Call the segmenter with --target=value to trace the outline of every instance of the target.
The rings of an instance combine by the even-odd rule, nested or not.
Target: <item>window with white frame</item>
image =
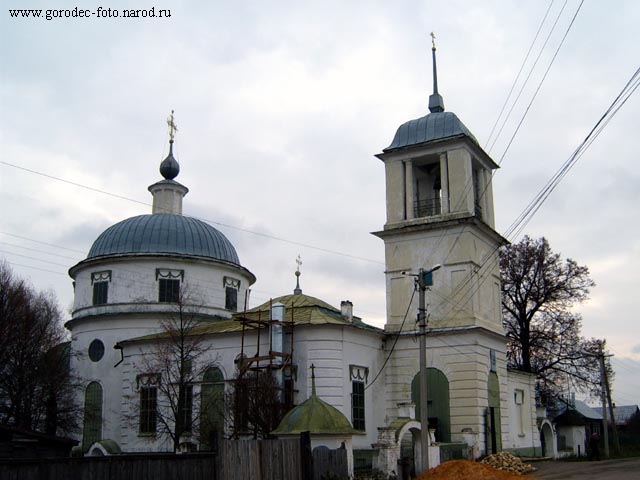
[[[225,309],[233,311],[238,311],[238,292],[241,284],[240,280],[225,276],[224,279],[225,301]]]
[[[156,271],[156,278],[158,282],[158,301],[162,303],[179,303],[180,299],[180,289],[181,283],[184,279],[184,270],[179,270],[159,268]]]
[[[354,365],[350,365],[350,379],[352,383],[351,405],[352,421],[353,428],[357,430],[366,430],[365,396],[365,386],[368,380],[368,367]]]
[[[160,374],[144,374],[138,376],[137,380],[139,395],[139,431],[140,435],[155,435],[157,430],[158,400],[158,389],[160,382]]]
[[[92,290],[92,305],[102,305],[108,303],[108,289],[111,278],[111,270],[104,270],[106,271],[92,272],[91,276]]]

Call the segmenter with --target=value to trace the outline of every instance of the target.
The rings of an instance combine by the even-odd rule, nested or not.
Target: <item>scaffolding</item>
[[[285,319],[285,308],[282,304],[282,310],[274,314],[273,300],[270,300],[267,318],[262,318],[263,311],[247,313],[246,308],[246,300],[244,313],[235,319],[242,324],[241,349],[238,359],[238,379],[251,372],[257,375],[268,372],[275,376],[277,387],[281,394],[282,401],[287,409],[293,407],[294,385],[296,367],[293,362],[294,342],[294,305],[290,305],[290,319]],[[255,331],[255,351],[248,343],[249,337],[248,333]],[[261,349],[265,334],[268,335],[268,351],[262,353]]]

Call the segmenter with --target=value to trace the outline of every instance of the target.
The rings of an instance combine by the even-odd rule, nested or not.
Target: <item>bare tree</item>
[[[236,438],[242,435],[250,435],[255,438],[269,438],[272,431],[276,429],[286,412],[285,404],[283,400],[283,390],[274,374],[268,368],[254,371],[250,370],[244,372],[240,371],[231,384],[227,395],[228,415],[228,421],[232,437]]]
[[[557,397],[568,380],[579,390],[587,391],[600,382],[597,359],[592,355],[594,346],[593,340],[586,341],[581,335],[581,317],[572,311],[573,306],[587,300],[590,288],[595,285],[586,266],[581,266],[571,259],[562,260],[559,254],[553,252],[545,238],[535,240],[527,236],[519,242],[503,248],[500,253],[500,267],[502,279],[502,301],[503,319],[508,341],[507,357],[510,367],[536,374],[538,379],[538,391],[544,401]]]
[[[8,424],[53,435],[58,434],[67,434],[77,431],[78,406],[75,401],[75,391],[77,384],[72,377],[69,365],[70,350],[62,323],[62,314],[54,296],[50,293],[37,292],[23,280],[16,278],[7,263],[1,262],[0,267],[0,423]]]
[[[169,436],[176,452],[181,443],[192,443],[200,437],[200,424],[199,391],[196,387],[200,385],[205,371],[216,363],[217,358],[211,358],[208,354],[210,347],[205,338],[203,318],[200,307],[190,304],[184,287],[175,302],[175,313],[161,322],[162,332],[151,339],[151,350],[144,353],[142,370],[138,378],[150,379],[156,391],[154,400],[155,408],[149,410],[145,404],[139,405],[138,415],[141,431],[145,428],[145,423],[153,422],[154,429],[158,426],[157,434]],[[143,403],[150,401],[142,393],[139,400]]]

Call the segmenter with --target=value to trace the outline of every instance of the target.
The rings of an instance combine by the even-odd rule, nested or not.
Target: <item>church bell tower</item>
[[[437,264],[443,266],[433,276],[433,285],[427,297],[430,330],[476,326],[502,334],[499,279],[498,248],[507,241],[495,231],[494,209],[492,190],[492,171],[499,167],[481,147],[476,139],[454,113],[445,111],[443,98],[438,92],[435,42],[432,48],[434,92],[429,98],[429,115],[403,123],[398,129],[391,144],[376,156],[384,163],[386,180],[386,223],[383,230],[373,233],[385,242],[387,309],[386,331],[415,330],[413,315],[417,307],[416,297],[410,307],[414,275],[421,268],[428,269]],[[411,314],[402,325],[407,311]]]

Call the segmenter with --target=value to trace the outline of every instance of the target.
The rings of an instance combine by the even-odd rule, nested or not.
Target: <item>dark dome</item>
[[[93,244],[88,255],[88,259],[112,255],[135,254],[172,254],[202,257],[228,262],[239,266],[240,262],[236,251],[232,244],[223,234],[213,227],[197,219],[180,215],[165,214],[133,216],[110,227],[101,234]]]
[[[458,118],[453,112],[435,112],[420,118],[409,121],[401,125],[398,129],[391,145],[384,149],[385,152],[433,141],[462,136],[467,136],[476,143],[478,142],[468,129]]]
[[[168,155],[161,163],[160,168],[160,172],[163,177],[168,180],[173,180],[179,173],[180,169],[179,165],[177,161],[174,157],[171,149]]]

